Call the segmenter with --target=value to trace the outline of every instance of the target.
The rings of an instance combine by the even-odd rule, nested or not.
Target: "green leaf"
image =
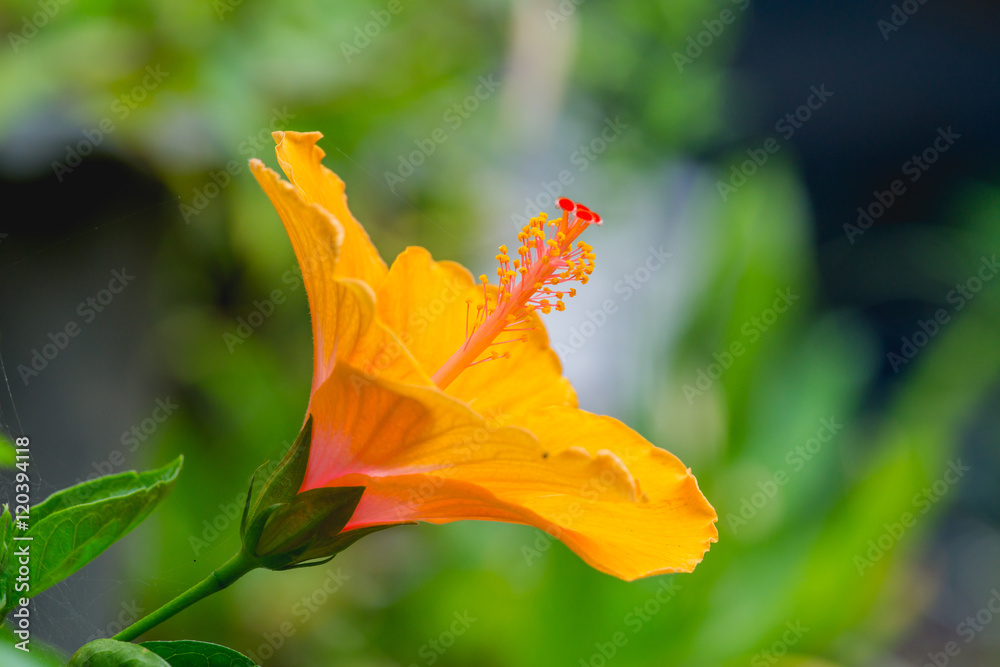
[[[265,556],[281,553],[287,553],[312,543],[318,539],[327,539],[341,532],[352,516],[364,492],[364,487],[323,487],[297,494],[291,501],[283,505],[271,515],[255,547],[254,555]]]
[[[66,667],[172,667],[169,663],[149,649],[136,644],[109,639],[99,639],[85,645],[74,654]]]
[[[217,644],[188,640],[180,641],[157,641],[145,642],[141,645],[166,660],[171,667],[257,667],[250,659],[234,650]]]
[[[16,454],[14,444],[5,433],[0,432],[0,467],[13,467],[16,461]]]
[[[33,509],[26,535],[31,538],[30,582],[31,586],[28,596],[34,596],[73,574],[142,522],[173,488],[183,463],[183,456],[159,469],[143,473],[128,472],[97,479],[57,492]]]

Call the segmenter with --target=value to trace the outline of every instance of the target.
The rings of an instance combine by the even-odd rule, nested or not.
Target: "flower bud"
[[[262,567],[277,570],[320,564],[329,560],[361,536],[352,531],[349,537],[341,534],[362,498],[364,487],[322,487],[299,493],[306,471],[312,439],[312,420],[310,416],[291,448],[266,481],[260,482],[257,477],[269,464],[261,465],[251,481],[241,523],[241,536],[245,551],[256,559]]]

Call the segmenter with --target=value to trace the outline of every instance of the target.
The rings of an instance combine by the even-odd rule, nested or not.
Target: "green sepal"
[[[71,658],[67,667],[172,667],[169,663],[152,651],[136,644],[109,639],[99,639],[82,646]]]
[[[144,642],[139,645],[148,649],[166,661],[172,667],[256,667],[251,659],[236,651],[227,647],[212,643],[189,640],[157,641]]]
[[[281,504],[277,510],[270,514],[255,548],[255,555],[264,557],[280,553],[288,553],[306,547],[305,555],[312,550],[308,548],[318,540],[324,540],[341,532],[351,518],[364,492],[364,487],[322,487],[298,494],[290,502]]]
[[[161,468],[143,472],[129,471],[93,479],[53,493],[41,503],[32,508],[31,523],[36,526],[51,515],[68,508],[89,503],[95,503],[130,494],[142,489],[148,489],[160,484],[173,484],[183,465],[183,454]]]
[[[258,484],[260,483],[258,478],[261,471],[271,464],[270,460],[260,466],[252,475],[248,489],[247,496],[241,518],[240,533],[241,539],[246,535],[249,516],[251,505],[255,497],[255,491]]]
[[[244,510],[246,520],[242,522],[244,528],[249,523],[254,522],[263,509],[278,503],[288,502],[296,496],[304,480],[308,463],[312,437],[312,418],[310,414],[296,439],[274,471],[261,486],[258,491],[255,487],[258,474],[267,464],[262,465],[255,473],[248,492],[247,504]]]

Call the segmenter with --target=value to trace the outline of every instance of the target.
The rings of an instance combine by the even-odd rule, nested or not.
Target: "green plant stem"
[[[227,587],[246,574],[259,566],[258,561],[242,550],[202,581],[113,637],[114,640],[127,641],[133,640],[198,601]]]

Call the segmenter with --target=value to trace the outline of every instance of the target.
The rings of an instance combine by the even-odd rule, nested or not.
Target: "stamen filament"
[[[529,322],[535,309],[547,314],[553,309],[564,310],[563,297],[575,297],[576,289],[554,290],[548,286],[574,280],[585,285],[594,268],[594,254],[591,247],[583,241],[573,242],[590,224],[601,224],[600,218],[584,206],[562,197],[558,202],[563,214],[559,219],[549,221],[544,212],[531,220],[518,235],[521,246],[517,249],[520,259],[510,260],[506,246],[500,246],[497,290],[492,307],[488,280],[485,275],[479,276],[483,289],[483,303],[477,307],[477,314],[470,330],[469,313],[467,308],[466,340],[431,378],[441,388],[447,387],[463,370],[476,364],[510,356],[509,352],[502,355],[494,352],[484,359],[479,359],[490,346],[526,341],[527,336],[494,342],[501,332],[531,330],[536,327],[518,329],[512,328]],[[553,235],[547,238],[546,227],[553,227]]]

